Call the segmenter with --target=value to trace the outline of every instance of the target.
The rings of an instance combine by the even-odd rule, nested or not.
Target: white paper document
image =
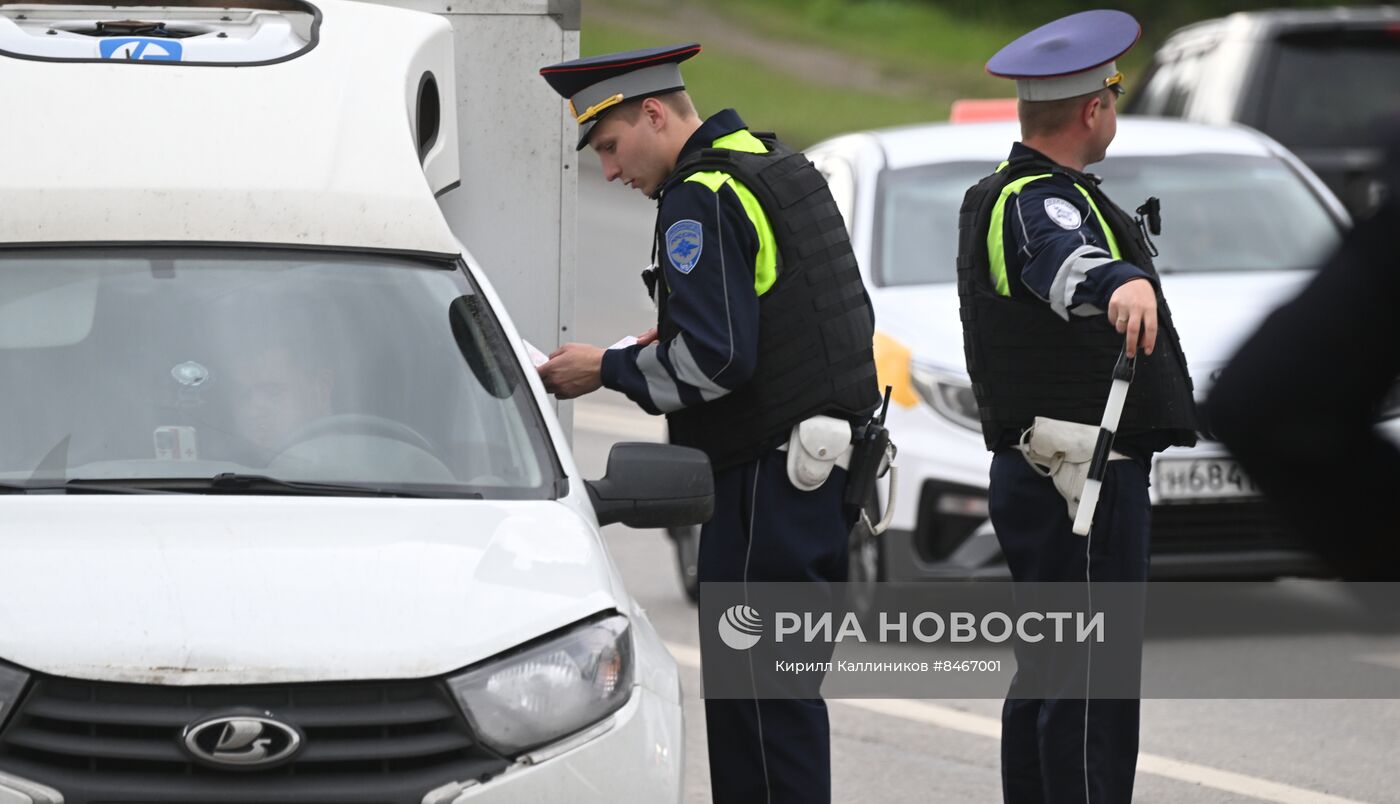
[[[525,348],[533,366],[537,368],[541,366],[549,360],[548,356],[528,341],[523,341]]]

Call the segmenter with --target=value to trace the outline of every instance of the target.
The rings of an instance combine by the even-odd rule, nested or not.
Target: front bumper
[[[913,441],[901,445],[898,511],[891,529],[882,535],[883,578],[893,582],[947,579],[1004,579],[1010,577],[986,511],[989,454],[977,444],[978,453],[970,452],[966,443],[945,438],[935,441]],[[1153,488],[1152,580],[1237,580],[1326,575],[1327,567],[1278,519],[1263,499],[1222,499],[1181,502],[1162,502]],[[1218,444],[1204,443],[1197,448],[1169,450],[1153,458],[1201,458],[1226,456]],[[946,448],[935,452],[926,448],[935,446]]]
[[[403,749],[457,728],[447,724],[434,734],[418,734],[396,726],[378,736],[357,725],[333,751],[323,751],[318,764],[260,772],[226,772],[191,766],[163,768],[143,751],[166,752],[167,741],[138,723],[162,719],[163,713],[131,697],[144,692],[157,705],[168,705],[168,690],[119,690],[113,685],[93,686],[86,699],[29,693],[27,699],[43,705],[23,714],[19,721],[46,720],[67,710],[121,719],[121,735],[109,734],[98,719],[86,733],[10,721],[0,756],[0,804],[247,804],[250,800],[294,804],[453,804],[470,801],[528,801],[613,802],[625,790],[624,801],[679,802],[683,753],[682,713],[678,702],[639,684],[624,707],[594,727],[511,761],[489,756],[469,747],[449,752],[456,758],[423,767],[393,756]],[[349,712],[383,713],[385,717],[423,711],[430,698],[372,701],[372,711],[348,703],[314,710],[323,720],[342,720]],[[74,746],[91,750],[90,759],[63,762],[59,757]],[[316,684],[300,694],[305,698],[344,695]],[[338,761],[351,750],[374,751],[374,759]],[[351,692],[374,688],[355,684]]]

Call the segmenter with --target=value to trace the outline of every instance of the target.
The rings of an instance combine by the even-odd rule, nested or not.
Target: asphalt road
[[[1204,802],[1263,801],[1332,804],[1357,801],[1400,802],[1400,700],[1146,700],[1144,706],[1136,800],[1144,802]],[[834,798],[837,802],[999,801],[999,700],[864,700],[832,702]],[[580,178],[580,254],[575,338],[604,346],[654,324],[654,312],[636,275],[649,259],[653,204],[633,191],[604,183],[591,156],[586,154]],[[680,591],[672,547],[663,533],[610,526],[604,535],[633,595],[641,602],[680,664],[687,697],[686,802],[709,802],[708,765],[699,687],[696,615]],[[660,423],[605,390],[575,404],[575,453],[585,477],[601,476],[609,446],[616,441],[660,439]],[[1303,662],[1342,649],[1350,635],[1312,626],[1294,633],[1240,634],[1235,638],[1259,640],[1284,661]],[[1183,655],[1212,649],[1210,642],[1179,639],[1168,648]],[[1279,593],[1304,610],[1312,604],[1305,593],[1284,585]],[[1378,659],[1400,678],[1399,654]]]

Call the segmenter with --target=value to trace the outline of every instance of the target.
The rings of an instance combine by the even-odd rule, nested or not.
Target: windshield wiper
[[[81,493],[114,494],[196,494],[279,493],[284,495],[472,499],[485,499],[481,492],[451,491],[444,493],[430,493],[407,489],[367,485],[285,480],[262,475],[229,472],[209,477],[130,478],[81,478],[68,481],[31,484],[13,483],[0,483],[0,494],[58,494]]]
[[[419,498],[431,498],[439,495],[397,487],[387,487],[364,484],[286,480],[262,475],[227,472],[216,475],[210,479],[211,487],[219,490],[240,491],[282,491],[332,495]],[[464,492],[453,496],[481,499],[481,494]]]
[[[436,495],[407,489],[369,485],[286,480],[262,475],[227,472],[208,477],[187,477],[122,479],[109,481],[101,479],[73,481],[85,487],[105,488],[110,485],[170,492],[227,494],[250,493],[274,493],[313,496],[358,496],[423,498],[441,496],[461,497],[480,499],[482,495],[475,493]]]
[[[69,493],[74,492],[112,494],[155,494],[170,493],[160,489],[129,485],[125,479],[111,482],[79,480],[63,482],[55,482],[31,484],[7,483],[0,483],[0,494],[57,493]]]
[[[401,497],[423,498],[432,495],[396,488],[388,488],[369,485],[286,480],[262,475],[226,472],[209,479],[210,487],[218,491],[241,492],[255,492],[276,491],[322,495]]]

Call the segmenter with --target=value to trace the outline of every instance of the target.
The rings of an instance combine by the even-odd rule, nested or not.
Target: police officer
[[[580,126],[578,148],[593,147],[609,181],[620,180],[658,202],[651,271],[645,277],[658,308],[658,327],[632,346],[605,350],[584,344],[564,344],[539,371],[547,389],[566,400],[605,386],[622,392],[650,414],[666,414],[672,442],[705,450],[715,471],[716,513],[702,531],[698,571],[701,584],[712,582],[801,581],[822,584],[845,581],[847,538],[856,513],[843,503],[846,471],[838,466],[816,489],[801,490],[789,476],[787,447],[796,426],[808,421],[845,427],[869,414],[879,402],[872,351],[873,315],[842,220],[823,178],[807,160],[769,137],[752,134],[733,109],[700,120],[684,87],[678,64],[701,51],[694,44],[582,59],[543,68],[542,76],[566,99]],[[712,789],[716,802],[821,802],[830,800],[829,725],[822,700],[753,699],[705,701]]]
[[[1116,101],[1124,86],[1114,61],[1136,43],[1141,26],[1127,13],[1103,10],[1070,15],[1032,31],[1002,49],[987,64],[988,73],[1016,81],[1022,137],[996,171],[968,190],[961,210],[958,269],[966,354],[987,447],[993,451],[989,493],[991,521],[1015,581],[1144,581],[1148,575],[1150,507],[1147,489],[1150,455],[1169,446],[1194,444],[1197,426],[1190,378],[1141,226],[1106,196],[1085,167],[1103,159],[1116,131]],[[1002,770],[1004,799],[1009,802],[1129,802],[1132,796],[1139,731],[1138,700],[1089,699],[1087,679],[1051,699],[1020,694],[1015,680],[1003,709]],[[1103,414],[1115,364],[1122,350],[1136,358],[1136,372],[1113,446],[1121,459],[1110,461],[1089,536],[1074,536],[1065,498],[1017,446],[1037,417],[1097,426]]]

